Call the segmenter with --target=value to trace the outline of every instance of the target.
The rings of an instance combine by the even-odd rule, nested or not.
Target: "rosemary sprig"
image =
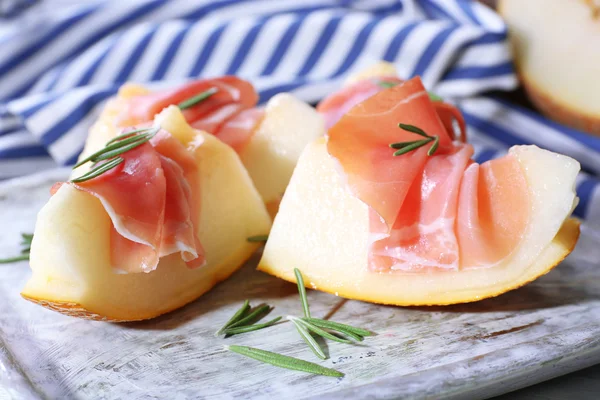
[[[88,162],[94,162],[92,169],[83,175],[70,181],[74,183],[80,183],[97,177],[121,164],[125,159],[119,156],[147,142],[153,138],[160,129],[160,127],[146,128],[133,130],[120,135],[108,142],[104,148],[83,159],[74,166],[73,170]],[[102,164],[99,162],[107,160]]]
[[[256,308],[251,312],[247,315],[235,322],[229,325],[228,329],[234,328],[242,326],[246,326],[257,320],[260,317],[271,309],[269,305],[263,305]]]
[[[294,271],[296,278],[298,289],[299,294],[303,308],[304,315],[307,319],[311,317],[307,298],[306,293],[303,277],[301,273],[298,268],[294,268]]]
[[[232,335],[250,332],[272,326],[279,321],[283,317],[279,316],[265,323],[259,324],[255,324],[230,328],[223,330],[224,335]]]
[[[194,106],[207,99],[211,96],[215,94],[219,90],[215,87],[213,87],[192,97],[185,100],[178,104],[179,110],[185,110]]]
[[[250,242],[264,242],[268,240],[268,235],[255,235],[257,236],[252,236],[247,238],[247,241]]]
[[[398,85],[400,83],[382,80],[381,80],[376,83],[381,87],[386,88],[390,88]],[[429,99],[433,102],[443,102],[443,98],[440,96],[432,92],[428,92]]]
[[[309,331],[308,331],[307,327],[300,323],[300,320],[297,318],[288,316],[287,318],[294,324],[299,334],[316,356],[324,360],[328,359],[321,347],[316,341]]]
[[[215,336],[217,336],[224,332],[224,330],[228,328],[233,324],[237,322],[241,319],[246,315],[248,310],[250,309],[249,300],[245,300],[241,308],[237,310],[235,314],[230,318],[224,326],[215,333]]]
[[[278,317],[265,323],[259,324],[253,323],[258,320],[259,320],[271,310],[271,307],[267,305],[262,305],[253,309],[250,307],[249,300],[245,300],[244,303],[221,329],[214,334],[217,336],[223,334],[227,336],[254,331],[272,326],[282,318]]]
[[[433,155],[439,146],[439,135],[431,136],[429,135],[421,129],[413,125],[399,123],[398,126],[402,129],[409,132],[417,134],[425,138],[422,140],[403,142],[392,143],[388,146],[398,150],[393,153],[393,156],[399,156],[407,153],[428,144],[429,143],[434,142],[427,152],[428,156]]]
[[[21,233],[22,240],[21,244],[22,248],[21,251],[21,255],[18,256],[0,259],[0,264],[5,264],[29,260],[30,254],[31,245],[33,238],[33,234],[25,233]]]
[[[351,344],[352,341],[334,335],[318,327],[307,321],[302,319],[298,319],[298,322],[307,328],[311,332],[320,336],[324,338],[342,343]]]
[[[328,329],[339,332],[345,334],[351,333],[362,337],[369,336],[373,336],[373,333],[365,329],[352,326],[332,321],[314,318],[305,318],[304,320],[322,328]]]
[[[324,367],[314,363],[299,359],[259,349],[245,346],[229,345],[224,348],[228,350],[262,362],[270,364],[278,367],[315,374],[333,377],[343,377],[344,374],[336,370]]]

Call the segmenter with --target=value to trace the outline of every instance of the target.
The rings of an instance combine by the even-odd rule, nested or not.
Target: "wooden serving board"
[[[308,291],[312,312],[316,317],[333,316],[335,320],[365,327],[379,334],[358,346],[327,342],[327,350],[331,358],[321,364],[345,372],[345,378],[329,378],[280,369],[225,351],[223,346],[229,344],[247,345],[319,362],[302,341],[290,323],[225,339],[213,334],[248,297],[255,304],[263,302],[276,306],[271,316],[300,315],[301,308],[295,286],[254,270],[258,255],[232,277],[192,304],[158,319],[138,323],[116,324],[74,319],[43,309],[20,298],[19,293],[30,273],[26,263],[0,265],[0,398],[32,399],[43,398],[145,399],[228,398],[296,398],[325,397],[329,399],[456,398],[484,398],[503,393],[600,362],[600,235],[584,226],[582,237],[574,254],[548,275],[525,287],[493,299],[458,306],[398,308],[345,300],[325,293]],[[53,182],[66,176],[65,170],[0,185],[0,256],[18,253],[19,232],[32,232],[37,211],[47,201],[49,188]]]

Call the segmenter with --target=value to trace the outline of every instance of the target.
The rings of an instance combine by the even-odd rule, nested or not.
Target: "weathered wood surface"
[[[363,326],[377,332],[378,336],[367,339],[361,347],[328,342],[329,359],[321,364],[346,372],[345,378],[337,379],[278,369],[225,351],[225,344],[240,344],[262,348],[317,362],[290,323],[226,339],[214,337],[214,333],[247,297],[255,303],[266,302],[276,307],[271,315],[300,315],[301,309],[295,286],[253,270],[256,259],[210,293],[182,309],[157,319],[138,323],[116,324],[79,320],[51,312],[21,299],[18,292],[30,274],[26,263],[0,266],[0,398],[85,398],[136,399],[169,398],[303,398],[319,396],[336,399],[360,398],[484,398],[503,393],[600,362],[600,240],[596,233],[586,230],[574,254],[550,274],[527,286],[494,299],[458,306],[397,308],[344,300],[328,294],[308,291],[314,316],[335,315],[335,320]],[[61,175],[30,179],[12,187],[0,186],[0,255],[18,253],[19,232],[32,232],[37,211],[46,200],[50,184]]]

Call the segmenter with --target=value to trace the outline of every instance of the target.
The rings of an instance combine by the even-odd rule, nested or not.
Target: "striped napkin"
[[[89,127],[97,117],[106,99],[114,94],[125,81],[143,82],[155,87],[169,87],[193,78],[232,74],[251,80],[257,87],[262,103],[278,92],[288,91],[312,104],[338,88],[347,75],[382,60],[394,63],[403,78],[420,75],[428,89],[460,106],[469,125],[470,139],[475,148],[477,161],[481,162],[504,154],[511,145],[530,143],[571,156],[580,161],[584,170],[578,181],[577,191],[581,200],[574,214],[600,226],[600,193],[598,186],[600,171],[600,140],[552,122],[538,114],[485,94],[491,91],[513,90],[518,84],[512,64],[504,23],[497,14],[479,3],[467,0],[267,0],[232,1],[152,0],[126,1],[122,0],[52,1],[12,0],[15,5],[0,24],[0,180],[63,165],[73,164],[82,148]]]

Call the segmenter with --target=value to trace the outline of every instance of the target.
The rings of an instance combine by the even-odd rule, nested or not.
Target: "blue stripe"
[[[388,47],[383,57],[384,60],[390,62],[394,62],[399,53],[400,49],[402,46],[407,36],[414,30],[418,23],[411,23],[402,28],[394,37]]]
[[[423,75],[442,46],[446,41],[447,38],[455,31],[456,27],[455,26],[451,26],[446,28],[436,35],[426,48],[419,60],[413,72],[410,76],[419,76]]]
[[[288,92],[298,88],[306,84],[306,80],[300,80],[293,83],[278,85],[274,87],[262,90],[259,93],[259,103],[262,104],[268,101],[272,97],[279,93],[284,92]]]
[[[91,109],[99,103],[99,102],[116,93],[118,89],[111,88],[94,93],[82,101],[81,105],[77,107],[69,114],[45,132],[40,141],[47,146],[49,146],[61,137],[66,132],[77,124],[89,113]]]
[[[116,20],[112,23],[106,26],[91,37],[81,43],[66,56],[61,59],[61,61],[70,58],[77,54],[82,52],[86,49],[91,46],[102,38],[118,28],[123,28],[124,26],[145,15],[165,4],[162,0],[154,0],[153,2],[145,4],[135,9],[125,16]],[[8,97],[10,98],[16,95],[24,94],[23,90],[25,87],[30,88],[34,83],[37,78],[15,91]]]
[[[289,26],[279,43],[276,47],[271,56],[269,61],[266,66],[261,75],[268,75],[272,74],[279,64],[288,48],[291,43],[296,35],[299,29],[302,22],[304,22],[305,17],[299,17]]]
[[[479,154],[477,154],[474,158],[476,162],[481,164],[490,160],[494,159],[499,151],[500,150],[487,148],[477,153]]]
[[[455,21],[455,19],[452,15],[442,8],[437,4],[429,0],[422,0],[419,4],[422,10],[426,16],[430,19],[445,19]]]
[[[468,45],[470,47],[478,45],[501,43],[507,40],[507,36],[506,32],[485,32],[479,37],[469,42]]]
[[[539,114],[525,108],[509,103],[505,100],[494,97],[493,99],[508,108],[516,112],[520,113],[533,120],[567,136],[583,144],[587,147],[595,151],[600,152],[600,137],[595,137],[583,132],[568,127],[548,119]]]
[[[590,201],[593,193],[595,189],[598,184],[597,180],[593,178],[587,178],[580,183],[577,188],[577,193],[579,197],[579,202],[574,211],[575,215],[580,217],[585,218],[587,214]]]
[[[209,12],[232,5],[246,1],[244,0],[227,0],[229,1],[212,2],[209,4],[201,7],[181,17],[182,19],[193,20],[198,20],[206,16]]]
[[[154,27],[148,32],[144,35],[135,48],[128,57],[127,61],[113,82],[120,83],[126,81],[129,77],[132,71],[137,64],[139,60],[143,55],[147,47],[158,28]]]
[[[336,77],[346,72],[353,64],[363,51],[364,47],[372,32],[375,27],[381,22],[381,18],[377,18],[365,25],[358,35],[340,68],[333,74],[333,77]]]
[[[47,153],[46,148],[40,145],[26,145],[28,146],[23,146],[5,149],[0,149],[0,159],[11,159],[44,156],[48,156],[48,151]]]
[[[209,59],[213,51],[221,37],[224,30],[225,30],[226,24],[223,24],[216,29],[210,36],[205,44],[203,49],[192,70],[189,75],[194,77],[199,75],[205,66]]]
[[[76,85],[78,87],[87,85],[93,78],[99,68],[102,64],[109,53],[117,46],[118,40],[122,35],[117,33],[112,39],[112,43],[100,54],[98,56],[94,63],[88,68],[78,81]],[[110,40],[107,38],[103,40]]]
[[[184,38],[188,32],[189,26],[180,31],[173,39],[168,48],[165,52],[161,59],[159,64],[153,74],[151,80],[159,80],[163,78],[167,70],[180,47],[182,42]]]
[[[468,17],[471,21],[477,25],[481,25],[481,23],[475,15],[472,8],[473,8],[473,3],[470,1],[459,1],[461,0],[457,1],[457,2],[459,6]]]
[[[234,58],[227,69],[226,75],[234,75],[238,70],[246,58],[252,47],[257,37],[263,28],[266,20],[262,19],[257,21],[253,27],[249,31],[238,48]]]
[[[321,33],[320,37],[316,44],[315,44],[311,53],[300,70],[297,76],[304,76],[308,74],[312,69],[318,61],[324,52],[331,39],[338,27],[341,20],[341,16],[335,16],[327,23],[324,29]]]
[[[67,166],[76,164],[77,160],[78,160],[79,156],[82,152],[83,151],[83,147],[81,147],[76,150],[74,154],[70,156],[67,160],[64,161],[63,165]]]
[[[35,54],[43,48],[49,45],[63,33],[75,24],[79,22],[98,8],[98,6],[95,6],[83,9],[79,12],[71,16],[43,35],[41,39],[33,43],[19,52],[11,58],[8,59],[5,63],[0,65],[0,76],[4,75]]]
[[[459,67],[449,70],[443,77],[444,80],[470,79],[494,77],[514,74],[514,68],[512,62],[506,62],[492,66],[478,67]]]
[[[467,124],[473,126],[483,135],[492,137],[510,147],[511,146],[515,145],[526,144],[523,140],[516,136],[511,132],[497,125],[490,121],[482,119],[461,109],[463,115]]]

